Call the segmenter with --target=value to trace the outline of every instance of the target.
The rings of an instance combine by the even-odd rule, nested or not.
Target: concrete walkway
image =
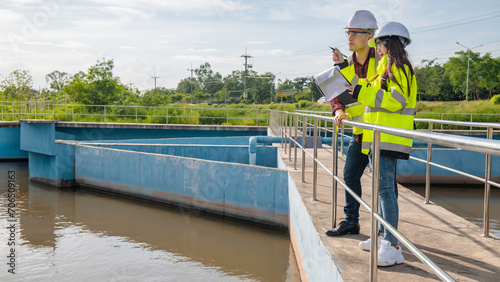
[[[457,281],[500,281],[500,238],[483,238],[481,228],[435,204],[424,204],[424,198],[399,184],[399,202],[400,217],[398,230],[437,265]],[[280,149],[281,156],[301,195],[303,201],[323,242],[327,246],[335,262],[342,271],[341,275],[344,281],[369,281],[369,253],[360,249],[357,243],[370,237],[370,216],[368,211],[361,206],[360,213],[360,219],[361,231],[359,235],[348,235],[341,237],[328,237],[324,235],[331,226],[332,177],[319,165],[318,172],[317,201],[312,201],[313,166],[311,157],[306,154],[306,166],[305,183],[301,183],[301,153],[298,149],[297,170],[294,170],[294,164],[293,160],[294,152],[292,147],[291,162],[287,150]],[[405,258],[405,263],[391,267],[378,267],[378,281],[435,281],[440,279],[432,271],[407,249],[403,245],[403,254]],[[369,204],[371,203],[371,173],[367,168],[362,178],[363,194],[362,199]],[[338,184],[337,225],[344,217],[343,208],[345,201],[344,188]],[[318,149],[318,159],[331,170],[332,166],[332,150],[328,148]],[[338,174],[341,179],[345,160],[345,156],[339,155],[339,167]],[[311,155],[314,149],[308,149]]]

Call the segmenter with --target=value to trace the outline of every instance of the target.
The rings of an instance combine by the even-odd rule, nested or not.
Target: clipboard
[[[315,76],[316,84],[321,94],[329,101],[337,97],[342,104],[346,105],[357,102],[349,93],[345,84],[352,85],[338,69],[338,67],[333,67],[322,72]]]

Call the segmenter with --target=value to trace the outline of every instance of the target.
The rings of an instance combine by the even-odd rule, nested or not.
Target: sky
[[[189,77],[191,68],[197,68],[206,62],[210,63],[212,70],[226,76],[234,70],[244,70],[242,55],[250,55],[253,70],[259,73],[272,72],[281,80],[315,75],[332,66],[330,46],[338,47],[344,54],[349,55],[344,29],[349,19],[356,10],[366,9],[375,13],[379,26],[386,21],[399,21],[408,28],[413,42],[406,48],[415,67],[422,64],[423,59],[444,63],[458,51],[466,51],[457,42],[482,55],[488,52],[494,57],[500,57],[500,0],[464,1],[398,0],[344,1],[304,0],[300,1],[262,0],[245,1],[237,0],[17,0],[2,0],[0,6],[0,75],[7,77],[14,69],[28,70],[32,76],[34,89],[49,87],[44,77],[55,70],[72,74],[87,70],[99,61],[113,59],[115,66],[113,73],[123,83],[140,90],[153,89],[155,76],[157,87],[176,88],[180,80]]]

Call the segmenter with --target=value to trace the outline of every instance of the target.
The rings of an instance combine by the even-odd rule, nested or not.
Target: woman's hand
[[[354,85],[346,84],[345,85],[350,95],[351,94],[352,96],[355,87]]]
[[[332,59],[335,64],[340,64],[344,62],[344,58],[342,54],[339,50],[338,48],[334,48],[333,50],[332,48]]]

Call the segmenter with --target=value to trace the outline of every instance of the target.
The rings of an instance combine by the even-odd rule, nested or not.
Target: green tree
[[[300,93],[303,93],[303,91],[305,87],[310,85],[311,77],[298,77],[294,79],[292,85],[295,90]]]
[[[56,70],[46,75],[46,82],[49,83],[51,89],[59,93],[63,88],[65,84],[69,81],[70,77],[69,73],[61,72]]]
[[[486,53],[483,57],[481,61],[478,66],[479,78],[480,78],[479,85],[489,92],[489,98],[491,99],[493,95],[493,89],[499,86],[500,82],[500,58],[492,58],[490,53]]]
[[[455,53],[459,57],[451,57],[448,61],[444,66],[450,78],[451,83],[455,89],[466,93],[467,75],[468,52],[464,51],[460,51]],[[469,81],[469,91],[474,99],[479,100],[479,81],[480,79],[478,66],[481,59],[480,54],[474,52],[470,52]]]
[[[2,82],[0,85],[2,88],[3,94],[5,99],[10,100],[28,100],[35,96],[37,92],[31,89],[33,83],[32,81],[32,77],[29,71],[25,70],[15,70],[8,75]]]
[[[72,100],[80,104],[89,105],[104,105],[121,104],[122,100],[122,95],[128,88],[120,84],[119,78],[113,76],[112,71],[114,67],[113,59],[107,60],[98,61],[97,64],[89,68],[87,73],[79,72],[73,78],[63,89],[64,94],[68,94]],[[98,108],[90,108],[94,110]]]
[[[311,77],[310,80],[309,84],[309,88],[311,95],[313,103],[322,97],[324,97],[323,96],[319,90],[316,84],[314,77]]]
[[[415,68],[415,73],[417,84],[418,100],[437,101],[446,101],[461,100],[460,97],[461,92],[457,92],[453,91],[453,87],[450,81],[449,74],[442,65],[436,63],[436,59],[431,60],[422,60],[423,65]]]

